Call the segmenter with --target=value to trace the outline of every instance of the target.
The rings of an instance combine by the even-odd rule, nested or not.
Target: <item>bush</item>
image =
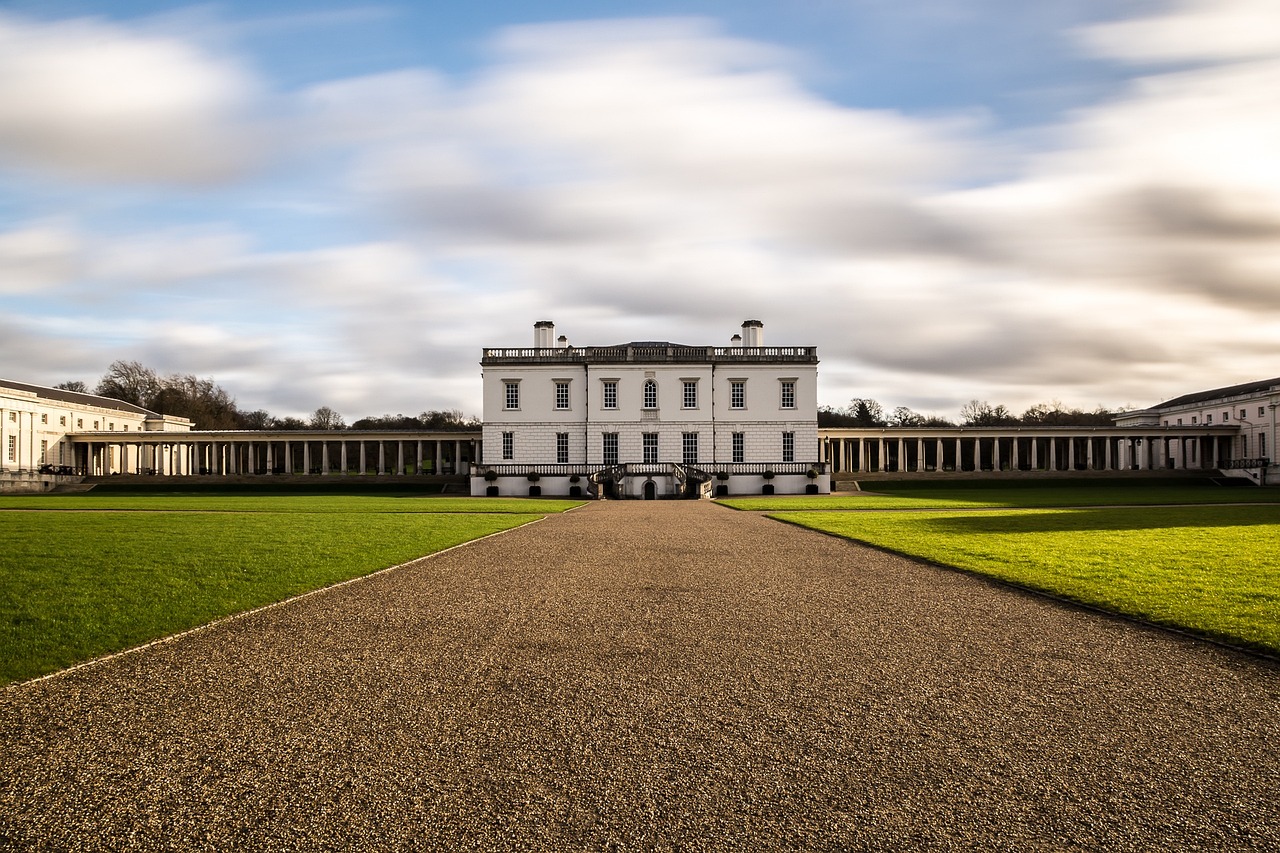
[[[498,479],[498,474],[492,470],[488,470],[484,475],[484,480],[491,483]]]
[[[527,476],[527,480],[530,482],[536,482],[540,480],[540,475],[536,472],[530,472]]]

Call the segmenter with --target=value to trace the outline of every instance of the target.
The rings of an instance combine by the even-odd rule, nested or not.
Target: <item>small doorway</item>
[[[643,500],[656,500],[656,482],[650,479],[643,484]]]

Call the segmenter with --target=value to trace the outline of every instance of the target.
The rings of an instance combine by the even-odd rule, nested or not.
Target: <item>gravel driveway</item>
[[[20,849],[257,850],[1280,850],[1280,667],[1217,647],[1061,605],[705,502],[608,502],[579,510],[143,650],[0,693],[0,846]]]

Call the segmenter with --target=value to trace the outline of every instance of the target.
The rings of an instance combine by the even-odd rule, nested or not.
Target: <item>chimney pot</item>
[[[763,323],[758,320],[745,320],[742,325],[743,345],[747,347],[759,347],[763,346]]]

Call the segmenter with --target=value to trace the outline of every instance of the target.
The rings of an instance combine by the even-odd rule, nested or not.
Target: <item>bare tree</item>
[[[309,427],[313,429],[330,430],[337,430],[344,429],[346,425],[344,420],[340,414],[327,406],[320,406],[312,415],[309,422]]]
[[[146,408],[152,408],[152,404],[161,386],[161,382],[155,371],[136,361],[117,360],[112,363],[98,385],[96,391],[98,395],[116,399]]]
[[[58,389],[74,392],[84,393],[88,393],[88,389],[85,383],[79,380],[68,380],[53,386]]]
[[[1018,418],[1014,415],[1002,404],[994,406],[985,401],[972,400],[962,407],[960,412],[963,423],[968,426],[1007,426],[1019,423]]]

